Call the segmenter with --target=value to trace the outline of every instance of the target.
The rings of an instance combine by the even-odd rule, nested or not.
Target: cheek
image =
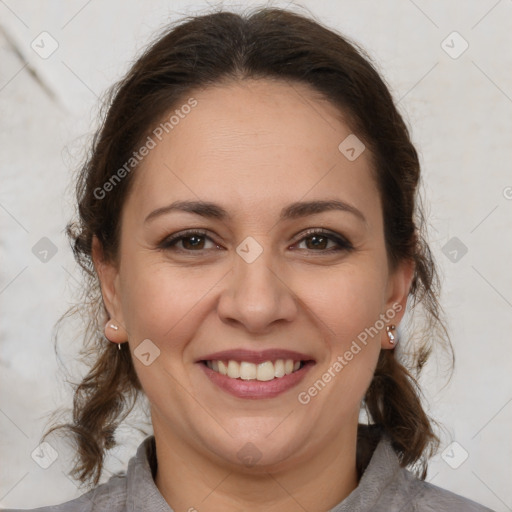
[[[296,282],[294,291],[304,304],[306,313],[310,310],[323,325],[332,344],[344,344],[349,337],[356,336],[367,327],[374,324],[382,310],[384,301],[383,290],[385,277],[377,264],[359,262],[341,265],[337,268],[322,269],[296,275]]]
[[[340,268],[338,272],[332,272],[324,279],[318,279],[318,274],[314,279],[316,286],[312,286],[313,282],[303,281],[303,295],[322,329],[325,345],[328,350],[328,357],[322,363],[322,374],[320,378],[330,390],[323,398],[337,401],[341,398],[348,408],[358,404],[371,381],[380,351],[382,321],[378,321],[384,302],[383,290],[385,277],[379,265],[369,263],[365,265],[353,265]],[[323,388],[321,382],[317,388]]]
[[[185,268],[171,265],[159,256],[158,262],[142,255],[138,258],[127,258],[122,274],[121,287],[122,303],[127,328],[134,341],[149,338],[162,349],[168,350],[179,345],[178,340],[183,338],[190,329],[191,322],[197,326],[198,317],[204,309],[204,305],[214,292],[215,285],[223,275],[213,271],[205,272],[204,268]],[[170,339],[174,340],[172,344],[167,343]]]

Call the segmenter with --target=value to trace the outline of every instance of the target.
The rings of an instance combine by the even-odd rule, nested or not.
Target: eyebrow
[[[351,213],[367,226],[367,221],[363,213],[354,206],[340,200],[318,200],[303,202],[294,202],[282,209],[280,215],[280,221],[300,218],[328,211],[336,210]],[[145,223],[162,215],[175,211],[182,211],[192,213],[203,217],[221,220],[231,220],[231,216],[226,210],[216,203],[204,201],[176,201],[168,205],[158,208],[150,213],[144,220]]]

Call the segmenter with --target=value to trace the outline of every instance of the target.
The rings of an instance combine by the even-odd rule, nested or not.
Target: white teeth
[[[256,379],[259,381],[266,381],[273,380],[275,376],[275,372],[274,365],[271,361],[268,361],[258,364],[257,370],[257,374]],[[250,365],[255,366],[256,365]]]
[[[240,378],[244,380],[252,380],[256,378],[257,374],[257,369],[256,365],[253,364],[248,362],[241,362],[240,365]]]
[[[227,368],[227,375],[231,378],[239,378],[240,376],[240,365],[237,361],[229,360]]]
[[[279,359],[274,362],[268,361],[258,364],[244,361],[238,362],[233,360],[225,361],[219,360],[207,361],[206,363],[209,368],[221,374],[235,379],[240,378],[243,380],[249,380],[268,381],[288,375],[300,368],[301,362],[290,359]]]
[[[227,366],[224,362],[219,360],[218,362],[217,360],[218,366],[218,371],[223,375],[227,375]],[[213,367],[212,369],[214,369]]]
[[[279,378],[284,376],[285,374],[285,369],[284,360],[280,359],[278,359],[274,364],[274,375]]]

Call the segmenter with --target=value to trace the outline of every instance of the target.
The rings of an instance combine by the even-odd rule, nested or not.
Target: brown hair
[[[114,432],[131,411],[142,391],[127,344],[119,352],[116,344],[106,342],[101,332],[107,317],[91,256],[93,234],[100,240],[106,258],[117,262],[121,211],[133,178],[132,171],[110,189],[107,198],[98,198],[98,191],[131,157],[165,113],[179,105],[193,90],[226,81],[248,78],[266,78],[306,84],[337,106],[350,122],[351,128],[369,149],[382,202],[387,254],[392,268],[405,259],[415,263],[415,272],[409,295],[409,310],[422,305],[422,329],[414,333],[415,345],[407,354],[408,362],[403,365],[396,359],[394,350],[381,350],[376,370],[363,402],[371,424],[358,426],[357,469],[361,476],[375,446],[384,433],[389,436],[403,467],[422,461],[421,478],[425,478],[427,466],[424,458],[429,446],[431,455],[438,448],[439,439],[433,432],[432,421],[423,410],[417,378],[434,345],[441,345],[453,352],[438,300],[439,280],[434,261],[425,238],[424,215],[418,191],[420,172],[419,160],[408,131],[387,87],[367,55],[359,46],[308,17],[277,8],[260,8],[246,15],[222,11],[187,18],[169,28],[149,46],[123,79],[111,88],[105,103],[106,112],[92,142],[89,155],[79,172],[77,186],[78,220],[66,226],[75,257],[84,272],[86,283],[84,299],[78,308],[85,313],[88,324],[81,353],[89,362],[90,370],[74,391],[72,421],[52,427],[45,435],[62,428],[75,440],[77,459],[71,474],[83,483],[97,484],[102,473],[106,451],[116,445]],[[66,313],[61,319],[76,312],[75,308]]]

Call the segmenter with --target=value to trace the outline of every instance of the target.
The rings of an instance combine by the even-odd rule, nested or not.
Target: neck
[[[357,421],[353,428],[346,429],[334,438],[329,439],[325,446],[317,445],[312,456],[286,465],[286,469],[260,468],[254,471],[238,468],[207,456],[177,437],[168,429],[161,429],[154,425],[158,466],[155,482],[161,494],[175,512],[183,511],[226,512],[242,510],[249,512],[264,510],[270,512],[295,512],[301,510],[329,511],[347,497],[358,485],[356,461]]]

